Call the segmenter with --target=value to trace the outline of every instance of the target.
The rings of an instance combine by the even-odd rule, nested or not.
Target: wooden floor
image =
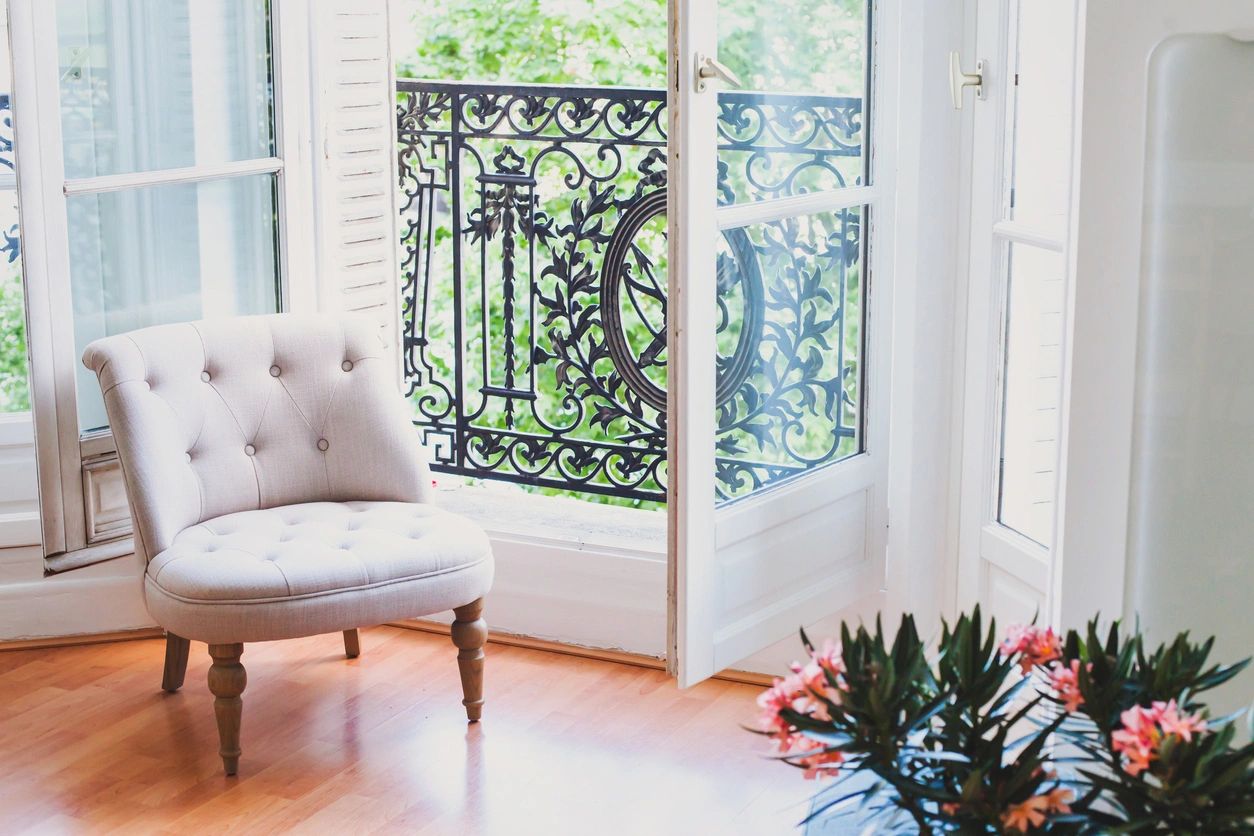
[[[242,759],[238,778],[223,777],[206,678],[208,655],[204,645],[193,643],[186,685],[177,695],[160,692],[164,642],[155,640],[0,653],[0,833],[164,833],[247,832],[479,834],[777,834],[794,833],[814,786],[789,767],[766,760],[764,742],[739,727],[754,720],[755,687],[713,680],[683,693],[660,671],[519,648],[488,645],[485,721],[472,727],[463,719],[454,649],[446,637],[380,626],[362,632],[362,657],[346,661],[339,634],[246,647]]]

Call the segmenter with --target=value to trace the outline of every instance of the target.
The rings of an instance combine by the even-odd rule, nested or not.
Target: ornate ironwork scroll
[[[666,116],[663,90],[402,81],[398,111],[406,375],[414,417],[440,471],[638,500],[665,499],[666,405]],[[718,479],[720,498],[733,498],[858,451],[861,342],[861,210],[854,209],[727,232],[717,257],[720,321],[718,339]],[[733,92],[720,95],[720,200],[725,203],[766,199],[856,183],[863,168],[860,99]]]

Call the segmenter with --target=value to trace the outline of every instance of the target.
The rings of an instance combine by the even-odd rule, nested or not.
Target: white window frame
[[[76,380],[78,358],[72,329],[66,196],[144,186],[198,182],[261,174],[277,177],[279,292],[280,310],[308,310],[313,308],[313,267],[309,231],[313,225],[309,177],[287,175],[311,167],[309,124],[309,0],[273,0],[271,6],[272,69],[275,123],[275,156],[237,162],[69,180],[64,175],[58,86],[56,4],[45,0],[9,0],[13,50],[15,127],[23,237],[31,393],[38,465],[43,550],[49,570],[59,571],[133,553],[129,522],[125,519],[89,544],[90,498],[84,489],[85,461],[106,462],[117,454],[109,431],[81,434],[78,427]]]

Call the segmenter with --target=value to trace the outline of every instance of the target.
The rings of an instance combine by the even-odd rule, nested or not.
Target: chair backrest
[[[376,331],[369,321],[318,316],[278,314],[158,326],[97,340],[86,348],[82,362],[97,374],[126,482],[135,528],[137,549],[148,560],[168,547],[177,533],[199,522],[229,513],[313,501],[381,500],[423,502],[432,500],[430,476],[418,439]]]

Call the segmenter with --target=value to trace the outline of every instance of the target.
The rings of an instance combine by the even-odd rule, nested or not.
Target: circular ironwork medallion
[[[600,304],[605,340],[613,365],[630,390],[660,412],[666,409],[665,369],[666,327],[666,244],[664,219],[666,207],[666,191],[659,189],[640,196],[622,214],[605,251],[601,274]],[[756,251],[743,228],[724,231],[722,245],[716,257],[720,345],[734,343],[729,354],[719,353],[716,398],[719,405],[731,399],[752,372],[757,348],[760,344],[764,314],[762,274]]]

